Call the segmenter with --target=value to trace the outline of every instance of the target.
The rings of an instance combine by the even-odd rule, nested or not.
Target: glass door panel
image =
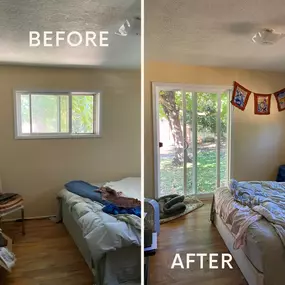
[[[195,92],[190,90],[174,89],[173,86],[156,87],[156,106],[158,107],[155,115],[156,121],[156,140],[158,144],[155,149],[158,150],[156,163],[157,167],[157,194],[159,197],[171,194],[186,195],[195,195],[208,194],[214,192],[217,187],[227,185],[230,176],[229,171],[230,164],[229,162],[231,125],[230,124],[230,91],[218,94],[214,92]]]
[[[212,193],[216,189],[217,173],[217,105],[217,94],[200,92],[196,92],[197,104],[197,194],[201,194]]]
[[[229,132],[230,134],[229,127],[230,127],[229,122],[229,111],[230,105],[229,94],[227,93],[222,93],[221,96],[221,103],[220,124],[220,186],[226,186],[229,180],[228,165],[229,158],[228,157],[228,146]]]
[[[159,90],[159,119],[159,140],[160,178],[159,185],[160,183],[159,196],[174,194],[184,195],[184,144],[183,121],[183,95],[181,90]]]
[[[193,160],[194,159],[193,154],[193,96],[192,92],[185,92],[185,118],[184,127],[185,149],[185,178],[186,182],[185,187],[185,194],[188,195],[192,195],[195,193],[194,189],[193,180],[194,170],[195,172]]]

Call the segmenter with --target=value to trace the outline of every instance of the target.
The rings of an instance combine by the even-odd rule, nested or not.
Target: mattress
[[[102,211],[103,205],[87,198],[83,198],[64,189],[58,193],[58,197],[66,202],[72,215],[81,229],[84,237],[93,255],[92,257],[95,261],[101,258],[108,251],[112,251],[124,247],[135,245],[140,247],[141,239],[141,233],[139,229],[131,224],[119,219],[120,217],[109,215]]]
[[[242,249],[248,258],[258,271],[264,273],[264,260],[269,261],[267,260],[274,259],[274,251],[278,255],[285,250],[274,228],[267,221],[263,219],[263,220],[258,221],[249,226],[248,230],[246,234],[246,244]]]
[[[140,284],[140,252],[141,232],[130,224],[120,221],[115,217],[107,214],[102,211],[103,204],[91,201],[90,199],[81,197],[64,189],[57,194],[61,202],[61,214],[59,214],[58,220],[63,220],[79,249],[93,273],[97,277],[96,281],[99,285]],[[132,196],[131,189],[137,193],[140,186],[140,181],[136,179],[126,179],[117,186],[115,182],[108,182],[115,185],[114,189],[120,191],[119,186],[128,190],[128,196]],[[106,185],[106,183],[91,183],[95,185]]]
[[[254,267],[260,272],[272,275],[273,273],[267,271],[272,270],[272,263],[277,265],[275,267],[277,274],[284,271],[285,261],[285,254],[284,247],[280,239],[272,225],[265,219],[261,219],[252,223],[248,228],[245,234],[245,245],[241,248]],[[225,219],[227,212],[231,207],[231,210],[235,208],[239,211],[243,210],[241,205],[236,202],[232,202],[232,196],[229,190],[224,187],[217,190],[215,194],[215,200],[218,200],[219,204],[215,203],[215,209],[227,227],[232,233],[232,220],[229,218]]]
[[[85,239],[83,238],[81,230],[69,209],[69,205],[63,199],[60,207],[62,214],[62,220],[77,246],[89,267],[91,271],[94,276],[94,284],[100,285],[103,284],[110,284],[112,285],[117,284],[121,284],[128,285],[136,285],[140,284],[140,248],[133,246],[126,248],[119,249],[111,252],[107,254],[103,260],[103,264],[95,264],[92,259],[91,254]],[[128,256],[128,258],[122,260],[121,256]]]

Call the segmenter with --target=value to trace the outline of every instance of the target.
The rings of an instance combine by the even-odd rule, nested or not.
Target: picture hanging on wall
[[[260,115],[269,115],[270,113],[271,95],[272,94],[258,94],[254,93],[254,113]]]
[[[234,82],[234,87],[232,97],[231,104],[243,111],[246,107],[251,91],[247,89],[238,83],[236,82]]]
[[[285,89],[283,89],[279,91],[274,93],[274,95],[276,99],[277,103],[278,111],[282,111],[285,110]]]

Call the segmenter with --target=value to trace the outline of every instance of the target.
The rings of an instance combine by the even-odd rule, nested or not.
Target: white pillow
[[[124,194],[124,196],[134,198],[141,200],[141,178],[139,177],[128,177],[118,181],[112,181],[105,184],[104,186],[109,187]]]

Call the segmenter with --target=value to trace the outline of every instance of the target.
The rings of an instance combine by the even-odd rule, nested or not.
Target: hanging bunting
[[[231,104],[243,111],[246,107],[251,91],[247,89],[238,83],[236,82],[234,82],[234,87],[232,97]]]
[[[274,93],[275,99],[276,97],[278,111],[282,111],[285,110],[285,89],[283,89],[279,91]]]
[[[271,95],[272,94],[260,94],[254,93],[254,113],[260,115],[269,115],[270,113]]]
[[[231,104],[243,111],[245,110],[249,97],[252,92],[238,83],[234,82],[233,94],[232,95]],[[253,93],[254,95],[254,113],[260,115],[266,115],[270,114],[271,96],[273,94],[263,94]],[[285,88],[277,92],[273,93],[277,102],[278,111],[284,111],[285,109]]]

